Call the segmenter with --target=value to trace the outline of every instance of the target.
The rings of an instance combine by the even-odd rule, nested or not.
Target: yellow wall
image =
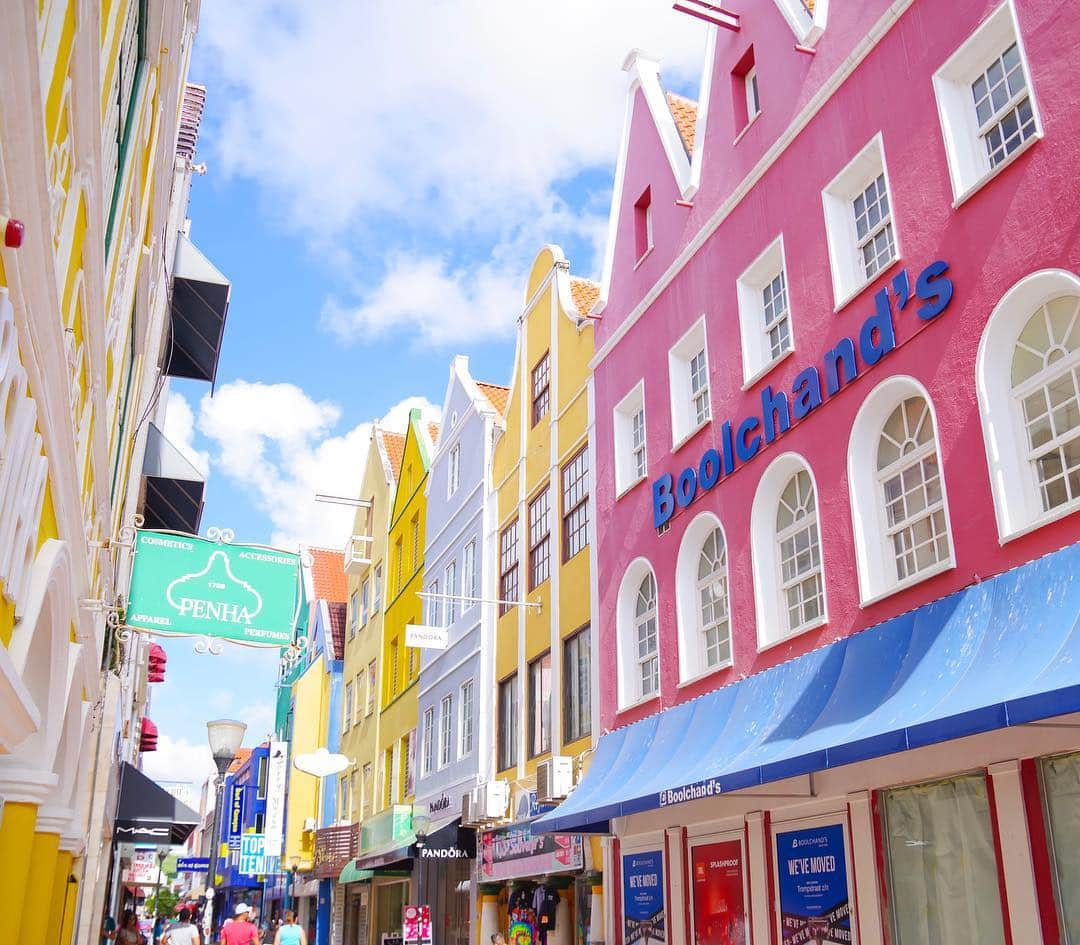
[[[422,623],[423,603],[417,592],[423,591],[424,553],[426,526],[426,480],[433,446],[417,409],[410,413],[400,479],[395,493],[389,531],[390,583],[385,614],[382,665],[382,692],[378,738],[380,758],[384,767],[388,749],[397,753],[399,777],[393,787],[391,802],[408,803],[412,798],[404,784],[405,750],[401,740],[417,727],[420,651],[404,645],[405,625]],[[385,790],[380,790],[380,804],[384,806],[387,799]],[[396,681],[393,667],[394,651],[397,655]],[[416,776],[414,751],[412,775]],[[402,562],[397,561],[399,544]]]
[[[384,642],[384,619],[387,598],[388,552],[388,532],[395,482],[380,430],[373,431],[359,496],[373,501],[370,519],[367,510],[360,509],[354,521],[353,535],[371,534],[374,540],[370,547],[371,564],[360,573],[349,577],[350,600],[346,624],[352,628],[354,617],[354,600],[359,603],[361,584],[368,582],[369,602],[373,604],[373,586],[376,569],[382,568],[382,599],[378,610],[370,613],[366,624],[361,624],[357,615],[355,636],[347,629],[343,680],[354,684],[355,723],[342,736],[342,752],[354,763],[348,774],[355,773],[355,787],[350,804],[351,822],[361,822],[364,810],[371,812],[379,810],[378,777],[380,755],[378,738],[381,697],[381,655]],[[368,667],[373,660],[377,666],[374,711],[367,715]],[[364,785],[364,766],[371,763],[370,782]]]
[[[504,432],[495,445],[492,474],[497,494],[496,562],[499,554],[499,536],[511,521],[518,521],[519,593],[525,600],[541,603],[541,609],[513,608],[497,620],[495,670],[497,682],[517,673],[520,712],[524,718],[528,704],[527,668],[530,661],[550,650],[553,654],[552,699],[561,700],[561,641],[586,625],[590,618],[590,573],[588,548],[562,563],[561,467],[587,442],[587,398],[588,362],[593,353],[592,323],[580,323],[569,299],[569,273],[555,266],[562,254],[549,246],[536,256],[526,287],[527,309],[519,327],[516,360]],[[546,486],[550,488],[550,577],[533,590],[529,590],[528,505]],[[551,359],[551,407],[536,426],[532,425],[532,371],[547,351]],[[526,744],[519,744],[519,768],[500,771],[501,778],[534,777],[536,765],[547,753],[529,759]],[[562,725],[552,711],[552,747],[558,753],[576,755],[590,747],[589,737],[569,745],[562,745]]]
[[[293,685],[294,704],[291,749],[293,758],[325,746],[325,735],[328,726],[329,678],[323,656],[319,655]],[[296,857],[299,870],[311,870],[314,849],[314,833],[304,831],[304,821],[314,817],[318,824],[319,802],[319,780],[290,764],[287,800],[285,850],[283,863],[289,866]]]

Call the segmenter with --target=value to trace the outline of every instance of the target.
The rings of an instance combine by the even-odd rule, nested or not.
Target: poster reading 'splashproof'
[[[660,850],[623,855],[623,889],[624,945],[661,945],[666,942],[666,929],[664,905],[663,860]]]
[[[852,945],[850,906],[843,829],[839,823],[776,834],[776,862],[779,875],[779,903],[783,945]]]
[[[694,846],[691,853],[693,885],[694,936],[695,945],[747,945],[744,894],[742,843],[738,839]]]

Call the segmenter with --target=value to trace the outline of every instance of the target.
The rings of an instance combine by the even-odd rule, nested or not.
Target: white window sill
[[[759,109],[749,120],[733,140],[733,146],[737,145],[750,129],[761,115],[761,110]]]
[[[763,653],[775,647],[823,626],[828,622],[827,612],[822,617],[815,621],[799,628],[794,631],[790,631],[782,636],[764,643],[759,643],[757,649],[757,653]]]
[[[654,701],[659,700],[661,694],[657,693],[652,695],[640,698],[636,701],[624,704],[620,703],[617,711],[620,713],[626,712]]]
[[[837,313],[870,286],[874,282],[881,279],[903,259],[902,255],[897,255],[887,263],[871,277],[865,280],[855,288],[847,293],[841,300],[834,305],[834,313]]]
[[[654,245],[651,244],[648,248],[635,262],[633,268],[636,271],[648,258],[654,249]]]
[[[741,389],[746,391],[753,387],[756,383],[794,353],[795,349],[791,347],[773,359],[743,382]]]
[[[671,451],[672,455],[677,452],[711,422],[711,416],[697,424],[689,431],[672,444]]]
[[[646,480],[647,475],[643,475],[635,478],[616,493],[616,501],[617,501],[632,491],[637,485]]]
[[[944,572],[955,568],[955,562],[951,557],[890,586],[869,597],[861,599],[860,606],[864,608],[871,606],[895,594],[907,589]]]
[[[1024,141],[1018,149],[1011,154],[1000,164],[992,168],[976,181],[955,197],[952,203],[953,209],[957,209],[989,183],[1032,147],[1036,142],[1042,139],[1044,133],[1040,130],[1036,130],[1034,134]]]
[[[1009,542],[1025,536],[1039,529],[1071,514],[1080,509],[1080,498],[1074,500],[1043,514],[1021,526],[1005,534],[999,536],[999,544],[1004,545]]]
[[[681,679],[678,684],[677,688],[681,689],[695,684],[708,677],[724,670],[729,669],[734,665],[733,660],[729,659],[687,678]]]

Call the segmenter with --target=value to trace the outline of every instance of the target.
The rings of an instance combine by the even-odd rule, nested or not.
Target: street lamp
[[[288,902],[295,915],[296,907],[296,881],[299,863],[299,858],[294,856],[290,858],[290,868],[291,880],[289,888],[289,897]]]
[[[418,872],[417,893],[418,905],[424,905],[424,881],[425,867],[423,861],[423,850],[426,845],[431,823],[430,809],[427,804],[414,804],[412,811],[412,828],[415,835],[415,843],[417,850],[417,868]]]
[[[208,738],[217,773],[215,784],[215,810],[212,827],[211,844],[206,883],[208,906],[211,912],[209,928],[213,929],[213,893],[218,855],[219,837],[219,828],[222,815],[224,781],[226,772],[237,756],[247,727],[244,722],[222,719],[207,722]]]

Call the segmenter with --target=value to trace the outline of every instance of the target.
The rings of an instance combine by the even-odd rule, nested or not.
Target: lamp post
[[[423,859],[423,850],[426,845],[427,839],[431,824],[430,808],[425,804],[414,804],[412,812],[412,828],[415,835],[415,843],[417,850],[417,905],[421,906],[425,905],[424,890],[425,865]]]
[[[246,724],[238,721],[222,719],[207,722],[208,738],[217,773],[215,784],[215,811],[212,825],[210,854],[206,880],[207,906],[211,913],[209,927],[213,929],[213,913],[214,903],[213,894],[218,856],[219,836],[219,829],[223,812],[223,791],[226,772],[237,756],[246,730]]]
[[[160,917],[160,900],[159,902],[163,869],[163,865],[169,854],[168,849],[161,849],[159,848],[156,853],[158,865],[157,879],[155,887],[154,898],[154,918]]]
[[[296,909],[296,879],[298,870],[299,862],[298,858],[294,856],[290,858],[290,872],[291,878],[289,888],[289,899],[288,897],[289,906],[295,913]]]

